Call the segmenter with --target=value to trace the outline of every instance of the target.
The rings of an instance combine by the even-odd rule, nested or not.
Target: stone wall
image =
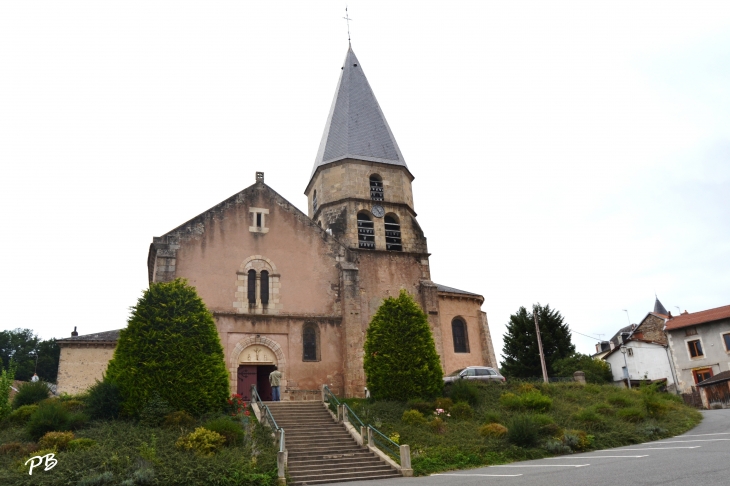
[[[649,314],[640,324],[637,328],[634,336],[641,339],[658,343],[665,345],[667,344],[667,339],[663,330],[666,320],[653,314]]]
[[[85,391],[97,381],[101,380],[114,353],[115,345],[111,344],[79,344],[77,345],[61,345],[59,364],[59,372],[57,380],[57,393],[79,394]]]
[[[481,299],[474,296],[451,294],[439,292],[439,315],[443,345],[443,351],[444,373],[447,374],[459,369],[469,366],[492,366],[489,347],[485,350],[484,346],[488,342],[491,348],[491,336],[483,336],[484,328],[484,318],[481,308]],[[466,324],[468,339],[468,353],[457,353],[454,349],[452,327],[452,320],[457,317],[461,318]]]

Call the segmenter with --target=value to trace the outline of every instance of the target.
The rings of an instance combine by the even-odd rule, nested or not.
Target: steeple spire
[[[312,178],[319,167],[344,159],[352,159],[382,163],[407,167],[403,157],[354,51],[349,47],[336,90],[312,172]]]
[[[658,298],[655,293],[655,302],[654,311],[652,311],[656,314],[667,315],[669,314],[662,304],[658,299]]]

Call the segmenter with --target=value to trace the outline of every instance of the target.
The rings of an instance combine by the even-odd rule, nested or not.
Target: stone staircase
[[[365,447],[358,445],[343,425],[336,422],[321,402],[266,402],[278,425],[285,430],[285,443],[288,454],[288,472],[294,486],[314,485],[327,483],[400,477],[398,472]]]

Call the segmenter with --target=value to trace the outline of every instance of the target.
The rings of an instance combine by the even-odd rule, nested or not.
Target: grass
[[[198,420],[189,427],[146,427],[130,421],[91,421],[83,429],[75,431],[75,437],[94,441],[93,445],[56,452],[57,465],[47,472],[41,467],[34,469],[31,482],[36,485],[79,484],[175,484],[198,485],[275,485],[277,480],[276,463],[276,450],[270,430],[258,424],[251,424],[242,442],[223,449],[211,457],[200,457],[174,447],[178,438],[204,423]],[[29,484],[28,466],[23,467],[23,462],[37,453],[0,453],[0,484],[8,486]],[[0,428],[0,452],[5,444],[16,442],[27,444],[33,442],[23,426],[7,425]]]
[[[575,383],[537,384],[513,383],[504,384],[488,383],[467,383],[469,390],[453,389],[450,395],[468,398],[473,408],[472,417],[460,412],[461,419],[440,415],[446,426],[437,428],[430,425],[434,418],[435,402],[430,414],[423,402],[381,402],[369,400],[346,399],[347,403],[364,422],[372,425],[388,436],[398,434],[400,444],[410,444],[415,475],[549,457],[562,452],[602,449],[634,444],[681,434],[697,425],[702,418],[699,412],[684,405],[678,397],[646,388],[631,391],[619,389],[612,385],[580,385]],[[488,423],[497,423],[507,427],[508,432],[501,437],[479,434],[480,429]],[[412,413],[403,414],[415,407],[424,414],[426,421],[413,420]]]

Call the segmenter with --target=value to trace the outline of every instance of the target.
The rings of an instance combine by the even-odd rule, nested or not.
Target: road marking
[[[648,455],[630,455],[626,456],[581,456],[581,459],[586,459],[607,458],[639,458],[648,457]],[[552,460],[567,459],[572,459],[570,460],[574,459],[566,455],[566,457],[560,457],[546,458]]]
[[[650,443],[644,443],[647,444],[665,444],[680,443],[697,442],[701,442],[724,441],[730,441],[730,438],[717,438],[715,439],[698,439],[688,440],[670,441],[666,441]]]
[[[466,476],[489,477],[517,477],[522,476],[522,474],[506,475],[481,474],[452,474],[444,473],[442,474],[433,474],[430,476]]]
[[[690,434],[679,436],[682,437],[698,437],[705,436],[724,435],[730,435],[730,431],[729,433],[718,433],[700,434],[696,434],[692,435]]]
[[[680,446],[676,447],[668,447],[662,448],[648,447],[636,449],[633,448],[629,449],[620,449],[620,451],[636,451],[655,450],[659,450],[682,449],[692,449],[699,448],[702,446]],[[604,451],[607,452],[611,451],[611,449]],[[603,451],[593,451],[596,452],[605,452]]]
[[[532,467],[577,467],[575,468],[589,466],[591,464],[572,465],[556,464],[544,464],[542,465],[502,465],[488,466],[491,467],[507,467],[511,468]]]

